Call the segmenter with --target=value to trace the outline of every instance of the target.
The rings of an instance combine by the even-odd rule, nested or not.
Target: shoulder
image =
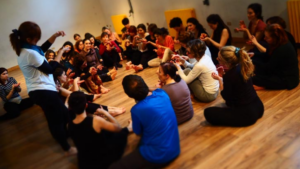
[[[266,29],[266,24],[261,20],[259,20],[258,23],[257,27],[260,31],[264,31],[265,27]]]
[[[224,28],[222,31],[222,33],[227,33],[228,35],[228,31],[229,32],[227,28]]]

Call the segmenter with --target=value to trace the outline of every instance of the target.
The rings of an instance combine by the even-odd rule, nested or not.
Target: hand
[[[14,89],[18,88],[20,85],[20,83],[16,83],[18,84],[13,84],[12,87]]]
[[[174,40],[175,45],[176,44],[179,44],[181,42],[178,40]]]
[[[219,66],[217,69],[218,73],[220,77],[223,77],[224,73],[225,75],[224,67],[223,66]]]
[[[204,38],[200,38],[200,40],[205,41],[210,41],[211,38],[210,37],[206,37]]]
[[[254,55],[254,53],[253,52],[249,52],[248,55],[251,59]]]
[[[153,51],[157,53],[158,50],[157,49],[153,49]]]
[[[203,33],[201,33],[200,38],[203,42],[204,41],[208,39],[208,38],[207,34]]]
[[[239,28],[235,28],[236,33],[237,32],[242,31],[246,31],[247,29],[247,28],[243,20],[241,20],[240,23],[240,27]]]
[[[162,88],[162,82],[159,80],[155,85],[156,88]]]
[[[63,31],[59,31],[54,34],[56,37],[62,36],[63,38],[65,36],[65,32]]]
[[[139,35],[137,35],[133,37],[135,38],[133,39],[137,39],[136,40],[140,39]]]
[[[249,45],[254,45],[252,41],[250,40],[249,40],[245,42]]]
[[[64,53],[65,52],[71,50],[70,47],[64,46],[66,47],[63,47],[61,51]]]
[[[221,78],[219,75],[213,72],[212,74],[212,78],[216,80],[220,80]]]
[[[172,58],[173,61],[174,59],[176,63],[179,63],[183,65],[184,64],[186,60],[181,57],[182,56],[177,55],[173,55]]]
[[[69,76],[72,71],[72,69],[68,68],[67,73],[66,71],[66,76],[69,77]]]
[[[103,68],[103,66],[102,65],[98,65],[97,68],[97,69],[102,70]]]
[[[80,77],[78,77],[73,80],[74,83],[78,83],[80,81]]]
[[[258,43],[258,42],[255,36],[253,34],[250,38],[251,42],[255,45],[259,44]]]

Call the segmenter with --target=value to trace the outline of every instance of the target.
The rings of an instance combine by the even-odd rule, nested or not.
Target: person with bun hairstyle
[[[254,124],[257,120],[263,116],[264,110],[264,106],[253,87],[252,78],[254,71],[254,66],[250,58],[245,50],[232,46],[226,46],[220,49],[218,58],[217,58],[220,64],[227,66],[228,70],[224,76],[223,74],[223,78],[218,75],[214,73],[211,75],[215,80],[219,81],[220,85],[221,94],[226,103],[226,107],[209,107],[204,110],[204,114],[206,121],[212,125],[225,126],[232,126],[236,127],[249,126]]]
[[[262,53],[258,52],[253,55],[252,59],[255,66],[255,76],[253,77],[253,81],[256,90],[269,89],[293,89],[297,87],[299,83],[299,75],[298,58],[293,46],[288,40],[287,36],[284,30],[280,25],[276,24],[272,24],[267,27],[265,31],[265,39],[269,46],[269,50],[260,45],[254,37],[252,37],[252,41],[256,46]]]
[[[156,87],[162,88],[169,96],[174,110],[176,115],[178,125],[179,125],[189,120],[193,117],[194,113],[194,112],[191,100],[190,93],[189,89],[185,81],[181,79],[179,75],[176,74],[177,70],[176,66],[173,63],[167,62],[163,63],[161,63],[157,72],[159,80],[159,82]]]
[[[154,49],[154,50],[157,54],[157,58],[153,59],[148,62],[148,65],[151,67],[157,67],[161,64],[159,63],[165,62],[171,59],[171,55],[173,54],[174,50],[174,43],[173,39],[169,34],[166,28],[155,28],[153,32],[156,39],[156,43],[150,43],[158,49]]]
[[[39,26],[34,22],[26,21],[21,24],[18,29],[14,29],[10,36],[10,40],[12,47],[16,53],[18,57],[17,58],[18,64],[25,78],[28,93],[33,102],[41,107],[46,117],[48,124],[49,129],[53,137],[61,146],[67,155],[77,154],[77,150],[75,147],[71,147],[67,141],[67,124],[69,120],[68,111],[66,107],[59,97],[53,77],[54,68],[58,66],[61,59],[62,55],[65,51],[70,50],[68,47],[63,48],[54,59],[54,60],[48,63],[44,55],[44,54],[50,47],[57,37],[66,35],[63,31],[59,31],[52,35],[41,47],[37,46],[37,42],[41,39],[41,30]]]

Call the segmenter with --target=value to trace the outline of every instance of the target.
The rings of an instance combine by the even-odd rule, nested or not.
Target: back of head
[[[229,67],[230,70],[232,68],[238,64],[240,64],[241,68],[241,73],[245,82],[246,81],[252,76],[253,76],[254,68],[254,66],[251,59],[245,50],[232,46],[225,46],[221,48],[220,53],[222,62],[225,62]]]
[[[157,25],[153,23],[151,23],[148,27],[148,31],[153,32],[155,31],[153,30],[157,28]]]
[[[128,75],[124,77],[122,82],[123,88],[125,92],[129,97],[134,99],[138,101],[140,101],[146,98],[148,94],[149,90],[148,86],[146,84],[143,79],[139,76],[135,75]]]
[[[288,41],[287,35],[286,34],[283,28],[278,24],[272,24],[268,26],[267,26],[265,30],[265,31],[269,33],[269,34],[273,40],[273,44],[270,44],[270,53],[272,50],[272,48],[276,48],[282,45],[287,43]]]
[[[164,62],[160,64],[161,67],[164,74],[164,75],[168,75],[177,82],[178,82],[182,79],[181,78],[180,76],[176,74],[177,70],[176,66],[173,63],[169,62]]]
[[[86,97],[84,93],[79,91],[74,91],[76,92],[72,92],[69,97],[68,103],[70,111],[72,111],[72,113],[78,114],[82,114],[84,111],[86,106],[87,100],[86,102]]]
[[[176,17],[172,19],[171,18],[169,25],[170,28],[180,27],[182,25],[182,21],[181,18],[177,17]]]
[[[254,4],[250,4],[248,7],[249,10],[249,8],[253,10],[257,18],[263,20],[262,13],[262,5],[258,3],[252,3]]]
[[[267,25],[268,23],[271,24],[278,24],[284,29],[286,29],[286,23],[285,22],[281,17],[277,16],[275,16],[268,18],[266,21]]]
[[[58,77],[63,75],[64,71],[62,68],[59,67],[55,69],[53,73],[53,76],[55,83],[58,79]]]
[[[128,18],[124,18],[123,20],[122,18],[122,23],[124,26],[128,24],[129,24],[129,19]]]
[[[190,50],[190,53],[194,55],[195,57],[196,58],[200,60],[203,56],[205,54],[206,46],[205,42],[201,41],[203,40],[197,39],[196,39],[189,41],[187,44],[187,48],[191,49]]]
[[[178,39],[181,43],[186,44],[190,41],[195,39],[195,36],[193,32],[187,31],[189,32],[184,32],[184,33],[179,35],[178,38]]]
[[[35,23],[34,22],[26,21],[27,22],[23,22],[19,27],[18,30],[16,29],[13,30],[13,33],[10,34],[10,41],[13,48],[18,56],[20,55],[21,47],[21,43],[26,43],[28,38],[32,40],[35,39],[39,40],[41,37],[41,30],[39,26]]]

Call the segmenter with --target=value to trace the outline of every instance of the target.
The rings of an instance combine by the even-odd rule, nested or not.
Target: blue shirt
[[[141,144],[139,150],[142,156],[148,161],[154,163],[165,163],[169,162],[178,156],[180,153],[179,135],[178,130],[176,117],[169,97],[166,92],[161,89],[156,89],[158,90],[153,91],[152,95],[148,96],[143,100],[138,102],[137,104],[132,107],[131,111],[133,126],[133,131],[138,135],[142,136],[141,140]]]

